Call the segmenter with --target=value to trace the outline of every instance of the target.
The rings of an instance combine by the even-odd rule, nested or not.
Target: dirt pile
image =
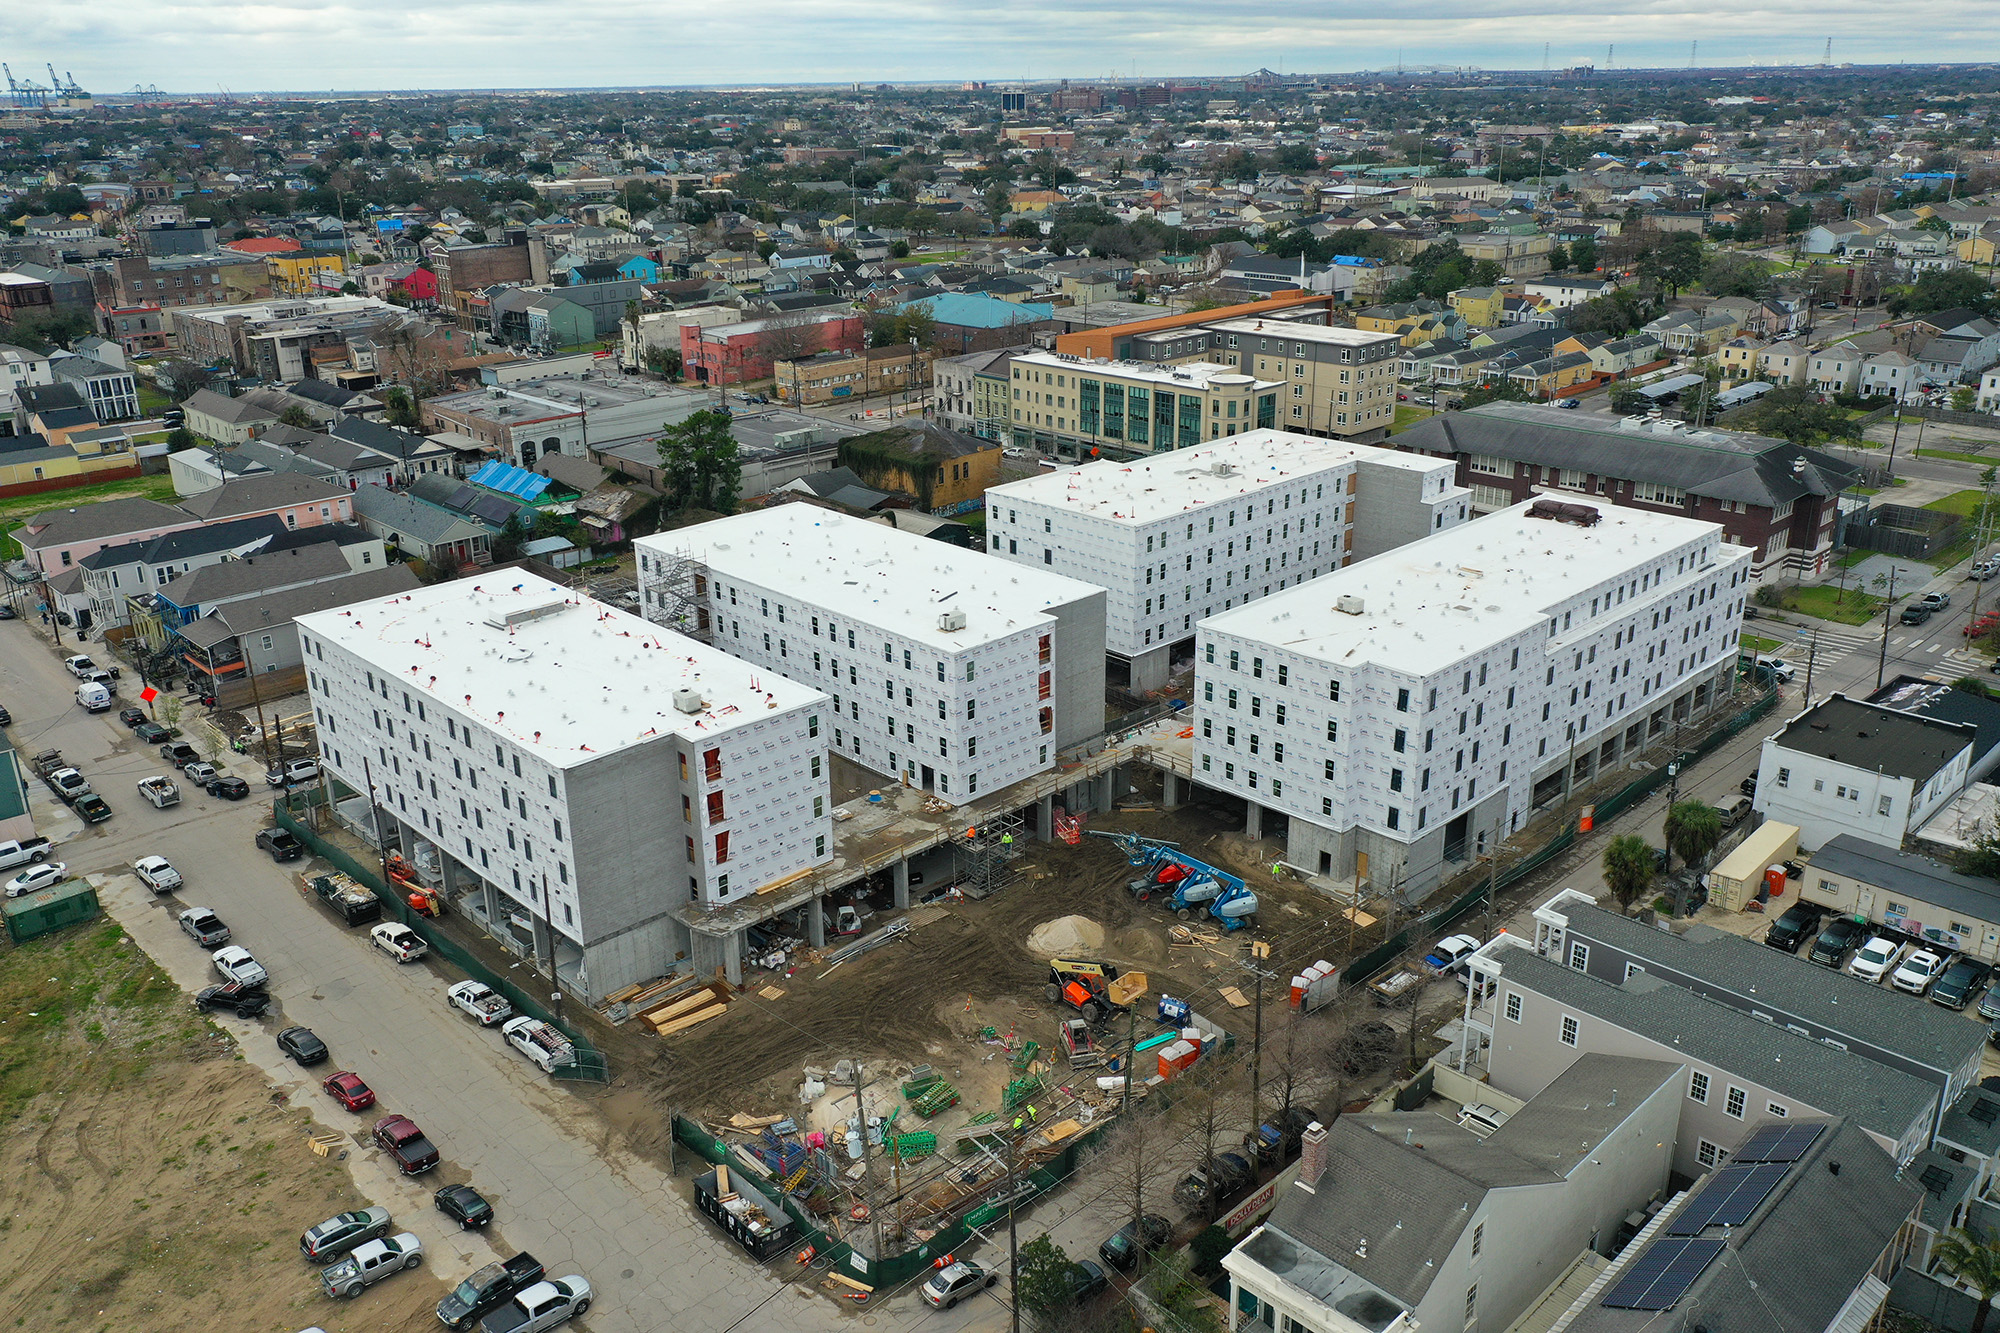
[[[1069,915],[1043,923],[1028,936],[1027,946],[1031,954],[1046,957],[1088,955],[1102,948],[1105,938],[1104,928],[1086,917]]]

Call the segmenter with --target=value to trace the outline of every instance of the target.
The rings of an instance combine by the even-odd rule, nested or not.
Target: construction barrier
[[[310,851],[374,893],[384,903],[386,918],[406,925],[425,940],[432,951],[505,997],[519,1013],[537,1018],[560,1029],[575,1049],[576,1064],[553,1069],[550,1076],[563,1081],[608,1082],[608,1065],[602,1053],[580,1031],[551,1012],[542,1000],[493,970],[427,918],[410,911],[402,893],[382,880],[379,865],[370,868],[319,835],[295,809],[323,804],[325,794],[319,788],[292,792],[274,801],[273,810],[279,826],[295,835]]]

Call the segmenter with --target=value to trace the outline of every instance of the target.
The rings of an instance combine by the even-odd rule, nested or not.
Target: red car
[[[376,1100],[375,1094],[356,1073],[342,1070],[329,1076],[322,1083],[323,1090],[337,1100],[347,1111],[360,1112],[374,1105]]]

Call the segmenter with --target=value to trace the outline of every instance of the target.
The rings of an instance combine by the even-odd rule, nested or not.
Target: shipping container
[[[9,937],[17,944],[54,932],[75,923],[96,918],[102,913],[95,889],[84,880],[71,880],[4,903],[4,913]]]

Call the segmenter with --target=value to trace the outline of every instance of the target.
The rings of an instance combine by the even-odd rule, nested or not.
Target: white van
[[[86,682],[77,687],[75,695],[76,703],[93,713],[108,711],[112,705],[112,694],[102,683]]]

